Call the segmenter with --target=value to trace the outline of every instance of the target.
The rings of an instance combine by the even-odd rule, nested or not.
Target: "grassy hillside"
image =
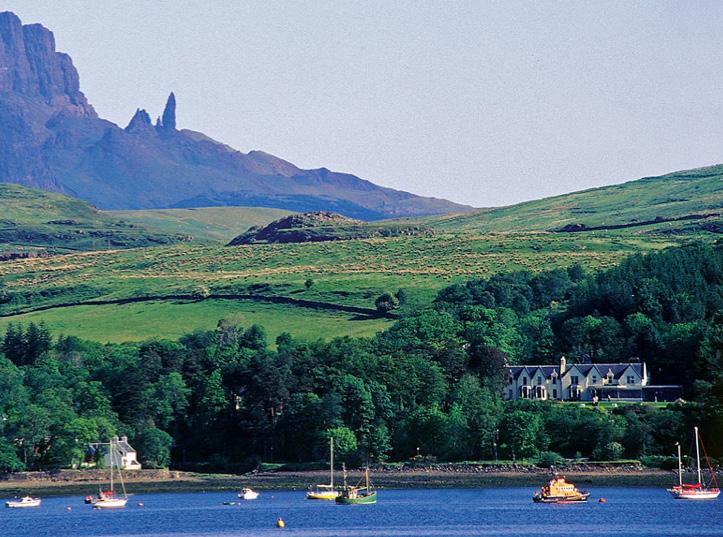
[[[695,240],[716,240],[721,219],[645,222],[719,212],[723,201],[723,166],[679,173],[477,213],[429,221],[436,234],[288,244],[255,244],[227,247],[217,244],[177,245],[127,250],[108,250],[0,263],[0,327],[13,320],[45,320],[55,331],[83,334],[104,341],[145,338],[154,335],[173,336],[199,328],[209,328],[222,318],[241,315],[241,324],[265,323],[273,334],[285,329],[298,336],[310,338],[372,333],[392,321],[373,315],[374,299],[382,293],[405,289],[408,309],[432,301],[438,290],[452,283],[512,270],[542,270],[578,262],[590,269],[608,268],[632,253],[657,250]],[[231,208],[100,213],[86,204],[58,196],[23,198],[21,188],[17,199],[8,205],[6,220],[25,218],[23,226],[69,226],[77,231],[81,223],[140,233],[141,225],[212,239],[226,238],[251,224],[272,220],[284,211]],[[634,223],[634,227],[571,233],[540,231],[577,223],[591,227]],[[121,304],[86,305],[98,301],[125,301]],[[360,313],[350,313],[350,308],[364,308]]]
[[[249,207],[209,207],[207,208],[177,209],[159,209],[124,211],[108,211],[103,213],[115,218],[138,225],[142,225],[168,233],[178,233],[191,236],[197,240],[205,240],[226,243],[236,236],[253,226],[263,226],[275,220],[291,214],[290,211],[280,209]]]
[[[154,246],[184,241],[189,238],[181,233],[152,230],[142,225],[127,223],[99,211],[88,203],[59,194],[26,188],[13,184],[0,184],[0,252],[17,252],[39,250],[54,252],[73,250],[84,250]]]
[[[429,219],[428,224],[439,230],[488,232],[494,231],[550,230],[562,228],[567,225],[583,224],[588,227],[633,224],[658,218],[669,219],[698,214],[723,213],[723,164],[694,170],[677,172],[662,176],[646,178],[617,185],[587,190],[501,208],[478,211],[455,216]],[[672,228],[687,227],[676,222],[667,226]],[[720,217],[711,219],[720,223]]]
[[[297,336],[313,338],[374,331],[388,321],[292,304],[267,304],[268,298],[282,297],[330,306],[373,308],[375,298],[384,291],[406,290],[409,307],[430,302],[440,288],[459,281],[511,270],[539,270],[579,263],[591,269],[611,266],[631,253],[659,249],[682,243],[679,237],[610,233],[564,235],[547,233],[491,234],[480,235],[466,234],[294,244],[262,244],[233,247],[181,245],[148,249],[91,252],[47,258],[19,260],[0,264],[0,280],[3,284],[0,312],[6,320],[21,319],[45,320],[65,332],[75,323],[97,334],[103,341],[127,338],[135,319],[141,321],[135,339],[150,333],[176,334],[211,325],[242,307],[263,304],[265,309],[246,312],[245,323],[261,322],[285,327]],[[116,305],[81,308],[74,306],[88,301],[130,299],[136,297],[170,297],[150,308],[146,302],[142,313]],[[190,307],[186,300],[179,304],[175,296],[203,298],[209,296],[245,295],[240,306],[228,300],[207,308],[204,299]],[[62,307],[19,317],[14,315],[52,306]],[[314,284],[307,289],[304,282],[311,278]]]

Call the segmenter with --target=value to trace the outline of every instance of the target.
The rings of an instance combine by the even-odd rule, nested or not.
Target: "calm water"
[[[382,490],[379,494],[380,504],[368,506],[338,506],[330,502],[305,501],[303,492],[263,492],[259,499],[236,506],[223,506],[222,501],[237,499],[233,493],[149,494],[133,496],[126,509],[117,511],[97,511],[83,504],[80,497],[47,498],[40,509],[21,510],[1,509],[0,514],[0,534],[4,537],[137,536],[234,537],[277,535],[317,537],[348,536],[382,537],[390,536],[435,537],[504,535],[517,536],[563,535],[568,536],[650,536],[663,537],[686,536],[723,536],[723,501],[697,502],[675,501],[660,489],[595,488],[595,501],[577,505],[543,505],[531,503],[531,488],[469,490]],[[280,515],[287,522],[284,530],[275,528],[276,517]],[[603,504],[596,502],[601,495],[608,501]],[[136,506],[141,500],[145,507]]]

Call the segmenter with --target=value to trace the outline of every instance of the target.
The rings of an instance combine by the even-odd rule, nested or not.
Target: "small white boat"
[[[95,509],[117,509],[126,507],[128,499],[118,459],[115,455],[115,448],[117,443],[117,439],[112,439],[109,443],[110,475],[110,488],[106,491],[100,491],[96,499],[87,496],[84,502],[92,504]],[[122,496],[117,496],[114,487],[114,466],[118,465],[118,477],[121,484],[122,492]]]
[[[334,485],[334,440],[333,436],[330,436],[330,484],[319,484],[309,490],[306,495],[306,499],[311,500],[323,500],[334,501],[339,496],[340,492]]]
[[[123,508],[127,505],[128,498],[122,498],[110,496],[111,497],[104,497],[97,500],[93,503],[94,508],[101,509],[108,509]]]
[[[259,492],[254,491],[250,488],[243,488],[241,493],[238,494],[238,497],[244,500],[254,500],[258,498],[259,494]]]
[[[23,508],[40,507],[41,503],[41,499],[28,496],[23,497],[18,499],[6,501],[5,504],[7,508]]]

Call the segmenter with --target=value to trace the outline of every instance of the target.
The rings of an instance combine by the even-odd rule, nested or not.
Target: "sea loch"
[[[217,493],[150,494],[133,496],[126,509],[112,512],[100,512],[83,505],[81,497],[61,497],[44,499],[41,509],[22,511],[0,510],[0,525],[3,535],[18,537],[91,537],[121,536],[247,537],[283,534],[296,536],[437,537],[502,535],[512,537],[537,535],[594,536],[678,536],[717,537],[723,535],[723,515],[720,502],[682,502],[673,500],[664,489],[646,488],[595,488],[590,503],[574,505],[553,505],[533,504],[531,497],[534,490],[527,488],[505,488],[501,489],[455,489],[380,490],[378,505],[339,506],[332,503],[304,501],[304,491],[284,492],[262,492],[258,500],[227,507],[222,502],[236,499],[233,491]],[[275,522],[280,515],[286,523],[285,530],[276,529]],[[605,504],[597,502],[600,497],[606,498]]]

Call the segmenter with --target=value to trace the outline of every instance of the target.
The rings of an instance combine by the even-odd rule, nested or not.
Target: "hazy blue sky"
[[[380,184],[479,206],[499,205],[723,161],[723,2],[608,2],[411,2],[291,1],[285,2],[0,0],[0,8],[15,11],[25,23],[40,22],[55,32],[58,49],[70,53],[81,75],[81,87],[101,115],[124,126],[138,106],[158,116],[169,91],[177,93],[179,127],[199,130],[242,151],[262,149],[307,168],[322,166],[355,174]]]

